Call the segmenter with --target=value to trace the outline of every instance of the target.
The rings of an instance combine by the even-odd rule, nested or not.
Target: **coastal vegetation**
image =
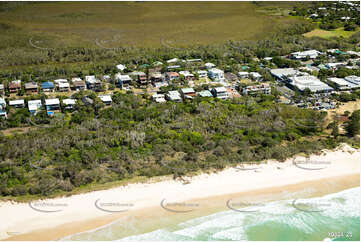
[[[328,135],[324,128],[326,113],[284,105],[276,104],[272,95],[249,98],[243,97],[225,101],[216,99],[198,98],[190,102],[157,104],[132,94],[116,93],[113,97],[113,106],[101,110],[95,101],[91,106],[82,106],[70,116],[62,116],[51,119],[40,115],[26,120],[37,125],[37,129],[21,134],[0,137],[0,192],[3,197],[42,196],[67,192],[86,186],[144,177],[171,175],[176,178],[193,172],[215,170],[220,170],[229,166],[236,166],[246,162],[255,162],[270,158],[282,161],[291,156],[300,153],[308,154],[319,151],[324,148],[334,148],[341,142],[349,142],[355,145],[358,139],[354,137],[357,133],[357,112],[352,114],[347,129],[348,136],[342,135],[335,137]]]

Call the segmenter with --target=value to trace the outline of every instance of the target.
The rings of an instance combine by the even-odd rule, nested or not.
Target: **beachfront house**
[[[45,105],[47,112],[48,115],[50,116],[54,115],[54,112],[60,110],[60,102],[58,98],[54,98],[52,99],[45,99]]]
[[[47,81],[45,83],[44,81],[41,85],[42,91],[45,92],[53,92],[55,87],[53,82]]]
[[[24,99],[21,99],[17,100],[13,100],[9,101],[9,106],[17,108],[24,108],[25,106]]]
[[[37,93],[38,91],[38,83],[34,82],[27,82],[29,83],[25,83],[24,88],[26,93]]]
[[[15,81],[11,81],[8,85],[8,88],[10,93],[15,93],[19,91],[20,89],[21,91],[21,80],[13,80]]]
[[[209,78],[213,80],[214,81],[221,82],[225,81],[224,73],[225,72],[221,70],[216,68],[213,68],[209,70],[208,73]]]
[[[112,99],[110,95],[100,95],[99,97],[104,104],[107,105],[111,105],[112,103]]]
[[[225,87],[217,87],[213,88],[211,92],[212,92],[213,96],[220,99],[228,99],[229,97],[227,90]]]
[[[28,108],[29,112],[33,115],[36,115],[39,110],[41,109],[42,105],[42,104],[41,100],[29,100],[28,103]]]
[[[101,81],[98,79],[93,75],[89,76],[85,76],[85,80],[87,88],[88,89],[92,90],[96,90],[101,89]]]
[[[167,100],[177,102],[183,101],[182,100],[180,93],[177,91],[169,91],[166,95]]]
[[[68,98],[69,99],[64,99],[62,100],[63,106],[65,110],[73,110],[75,107],[77,99],[76,101],[76,99],[72,99]]]

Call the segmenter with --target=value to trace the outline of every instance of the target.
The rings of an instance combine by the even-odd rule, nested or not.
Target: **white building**
[[[346,81],[352,84],[354,84],[354,87],[358,87],[359,89],[360,85],[360,77],[356,76],[348,76],[344,78]]]
[[[158,103],[162,103],[166,102],[165,97],[165,95],[163,94],[153,94],[152,97],[153,100]]]
[[[206,70],[207,69],[211,69],[215,67],[216,67],[216,65],[212,63],[205,63]]]
[[[296,52],[291,53],[291,57],[295,59],[303,59],[307,58],[314,59],[318,57],[318,56],[322,53],[316,50],[306,50],[308,51]]]
[[[329,86],[325,83],[321,82],[317,77],[310,75],[305,75],[303,76],[297,76],[291,77],[289,78],[290,82],[291,85],[296,87],[301,91],[303,91],[308,88],[312,92],[329,92],[333,91],[333,88]]]
[[[249,77],[249,73],[247,72],[238,72],[238,77],[241,79],[245,79]]]
[[[340,78],[328,78],[327,80],[335,84],[336,85],[338,90],[349,90],[355,87],[355,84],[349,82],[344,79]]]
[[[119,70],[122,71],[126,69],[126,66],[122,64],[119,64],[115,67]]]
[[[245,95],[263,94],[271,94],[271,88],[268,83],[264,83],[260,85],[258,85],[248,86],[242,89],[242,94]]]
[[[167,99],[171,101],[178,102],[180,102],[182,99],[180,93],[177,91],[169,91],[166,96]]]
[[[262,75],[257,72],[250,72],[249,74],[253,80],[257,81],[261,81],[262,79]]]
[[[112,99],[110,95],[100,95],[99,97],[104,104],[107,105],[111,105],[112,101]]]
[[[286,81],[289,77],[294,76],[299,74],[300,72],[293,68],[281,68],[279,69],[271,69],[270,72],[277,80],[282,81]]]
[[[213,88],[212,91],[213,96],[217,98],[224,99],[228,99],[229,97],[227,90],[225,87],[215,87],[217,88]]]
[[[25,106],[24,99],[18,99],[20,100],[15,100],[9,101],[9,106],[11,106],[17,108],[24,108]]]
[[[207,71],[202,70],[198,70],[200,71],[197,71],[199,78],[203,78],[207,77]]]
[[[76,99],[63,99],[62,102],[64,106],[64,108],[68,110],[73,109],[74,109],[74,107],[76,103]]]
[[[36,113],[37,113],[40,108],[41,110],[42,104],[41,100],[31,100],[29,101],[28,102],[28,109],[31,114],[36,115]]]
[[[221,70],[216,68],[213,68],[209,70],[208,73],[209,78],[210,78],[214,81],[223,82],[225,79],[224,75],[224,71]]]

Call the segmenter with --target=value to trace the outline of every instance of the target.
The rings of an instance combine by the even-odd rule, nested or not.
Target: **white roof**
[[[118,72],[115,76],[116,79],[123,81],[131,81],[132,80],[129,75],[123,75],[119,73]]]
[[[239,77],[240,76],[249,75],[249,73],[247,72],[238,72]]]
[[[351,84],[344,79],[340,78],[328,78],[328,80],[337,84],[341,86],[348,86]]]
[[[59,88],[69,88],[70,87],[69,83],[59,83]]]
[[[197,70],[197,73],[202,74],[207,74],[207,71],[203,70],[199,70],[198,72]]]
[[[182,93],[186,94],[187,93],[194,93],[195,92],[193,88],[183,88],[181,89]]]
[[[224,87],[217,87],[215,88],[214,88],[217,93],[223,92],[227,92],[227,89]]]
[[[0,104],[6,104],[5,99],[0,97]]]
[[[116,68],[122,71],[127,68],[125,67],[127,66],[120,64],[119,64],[115,67],[118,67]]]
[[[351,83],[358,85],[360,85],[360,77],[356,76],[348,76],[344,78],[345,80]]]
[[[306,75],[304,76],[298,76],[292,77],[290,78],[291,82],[291,84],[295,86],[302,91],[308,88],[313,92],[322,91],[332,91],[333,89],[325,83],[321,82],[317,77],[310,75]]]
[[[74,82],[78,81],[82,81],[82,79],[78,77],[74,77],[74,79],[73,77],[71,81]]]
[[[177,91],[169,91],[168,94],[169,98],[173,100],[177,100],[181,99],[180,93]]]
[[[98,97],[102,100],[100,101],[107,102],[112,102],[111,96],[109,95],[101,95]]]
[[[68,105],[75,105],[76,103],[76,99],[64,99],[62,100],[63,104]]]
[[[45,105],[57,105],[58,104],[59,106],[60,102],[58,98],[53,98],[55,99],[45,99]]]
[[[67,79],[57,79],[53,81],[58,84],[63,83],[68,83]]]
[[[42,104],[41,100],[29,100],[28,103],[28,105],[37,105],[41,106]]]
[[[216,73],[224,73],[224,71],[216,68],[213,68],[209,70],[209,72]]]
[[[2,84],[0,84],[0,89],[4,89],[4,85]]]
[[[91,76],[85,76],[85,78],[86,82],[91,83],[95,83],[97,81],[95,76],[93,75]]]
[[[179,59],[178,58],[174,58],[169,60],[168,59],[167,63],[174,63],[179,62]]]
[[[9,101],[9,104],[10,106],[15,105],[24,105],[24,99],[18,99],[20,100],[15,100]]]
[[[205,63],[205,66],[209,68],[215,67],[216,65],[212,63]]]
[[[254,77],[263,77],[257,72],[251,72],[250,75],[252,75]]]
[[[292,68],[281,68],[277,69],[272,69],[270,70],[271,74],[272,74],[280,78],[284,78],[283,77],[296,75],[299,72],[296,69]]]
[[[165,95],[163,94],[153,94],[152,97],[154,99],[160,98],[164,98]]]
[[[166,102],[166,101],[164,97],[158,97],[160,98],[155,98],[155,101],[158,103],[162,103]]]

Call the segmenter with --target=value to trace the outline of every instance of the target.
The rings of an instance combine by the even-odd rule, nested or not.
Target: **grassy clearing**
[[[316,29],[304,34],[305,37],[313,37],[330,38],[339,37],[348,38],[350,37],[358,31],[360,30],[354,31],[345,31],[342,26],[342,28],[340,28],[330,31],[320,29]]]
[[[23,46],[27,47],[52,48],[70,47],[111,48],[134,45],[139,46],[159,46],[163,44],[179,46],[193,44],[207,44],[221,42],[228,40],[251,39],[260,39],[279,27],[293,24],[302,20],[286,17],[289,10],[294,3],[281,3],[263,4],[248,2],[209,2],[205,3],[195,2],[65,2],[38,2],[18,6],[0,12],[0,32],[6,30],[8,34],[0,36],[0,48]]]

